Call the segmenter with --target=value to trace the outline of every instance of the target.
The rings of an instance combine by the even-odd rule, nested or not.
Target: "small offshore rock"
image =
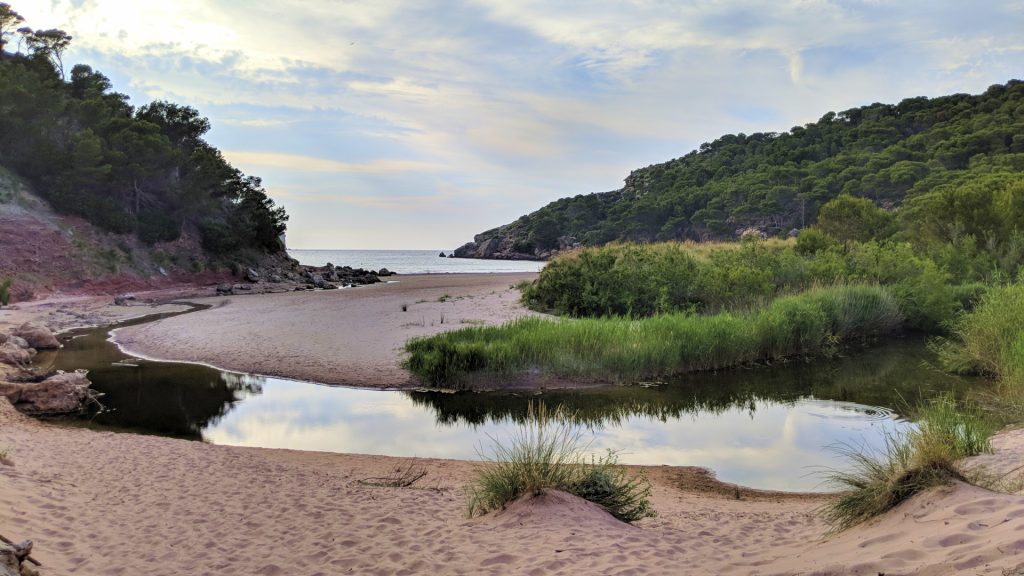
[[[443,251],[439,253],[439,257],[443,258],[447,256],[446,255]]]
[[[378,276],[391,276],[395,274],[395,273],[386,268],[381,268],[378,272]]]
[[[31,347],[37,349],[55,349],[60,347],[60,343],[49,329],[41,325],[30,323],[25,323],[15,330],[13,334],[26,340]]]

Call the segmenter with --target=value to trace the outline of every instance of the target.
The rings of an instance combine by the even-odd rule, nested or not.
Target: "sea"
[[[441,253],[450,254],[451,250],[340,250],[318,249],[294,249],[288,251],[291,257],[296,259],[303,265],[322,266],[328,263],[339,266],[377,270],[384,268],[400,274],[481,273],[521,272],[536,272],[542,269],[546,262],[522,260],[493,260],[439,257]]]

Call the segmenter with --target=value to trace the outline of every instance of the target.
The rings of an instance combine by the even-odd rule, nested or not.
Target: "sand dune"
[[[1024,562],[1024,499],[961,484],[920,495],[874,523],[825,540],[826,527],[813,515],[821,496],[762,493],[717,485],[699,468],[647,467],[654,488],[653,503],[660,516],[630,526],[619,524],[586,502],[556,493],[543,500],[516,504],[503,512],[475,519],[465,518],[464,487],[472,476],[474,463],[214,446],[191,441],[59,427],[30,420],[0,401],[0,443],[10,447],[15,466],[0,466],[0,525],[5,536],[36,539],[36,556],[46,564],[44,574],[128,575],[429,574],[997,574],[1010,573]],[[424,467],[428,475],[409,488],[379,488],[360,481],[382,476],[411,462]]]

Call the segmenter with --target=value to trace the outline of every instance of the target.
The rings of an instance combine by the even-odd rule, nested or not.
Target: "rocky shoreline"
[[[37,416],[51,416],[82,413],[98,397],[84,371],[68,372],[41,372],[31,363],[38,350],[55,349],[60,347],[59,341],[48,328],[35,323],[26,323],[7,334],[0,333],[0,395],[5,396],[15,408],[26,414]]]

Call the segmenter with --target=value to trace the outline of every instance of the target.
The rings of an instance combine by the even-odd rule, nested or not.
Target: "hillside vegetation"
[[[918,213],[922,233],[956,238],[984,219],[971,215],[971,207],[950,196],[950,191],[969,186],[1010,196],[1024,194],[1024,82],[1012,80],[978,95],[958,94],[936,98],[908,98],[897,104],[876,104],[825,114],[820,120],[785,132],[725,135],[680,158],[633,171],[620,190],[560,199],[505,226],[484,232],[455,253],[464,257],[546,258],[565,247],[602,245],[614,241],[647,241],[731,239],[750,227],[770,236],[814,225],[824,204],[842,194],[868,199],[887,210],[910,203]],[[930,217],[941,210],[962,212],[973,221],[947,229],[937,229]],[[994,213],[1003,221],[1018,216]],[[1019,201],[1012,208],[1022,210]]]
[[[198,240],[207,255],[217,260],[239,253],[263,254],[280,252],[287,214],[268,197],[259,178],[247,176],[230,165],[203,137],[211,123],[191,107],[160,100],[135,108],[126,95],[114,91],[108,77],[82,63],[65,72],[63,54],[73,39],[57,29],[33,31],[8,4],[0,3],[0,165],[28,181],[59,213],[80,216],[93,225],[112,233],[133,235],[147,245],[176,241],[183,236]],[[6,52],[14,40],[25,52]]]

